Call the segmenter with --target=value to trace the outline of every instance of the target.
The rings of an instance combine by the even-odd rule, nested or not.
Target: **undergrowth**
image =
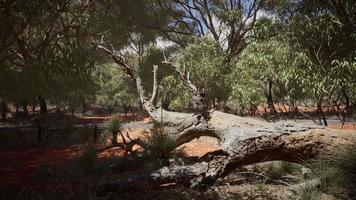
[[[146,149],[150,157],[155,160],[159,162],[160,165],[167,165],[168,163],[168,159],[172,158],[173,154],[174,156],[174,151],[176,147],[176,143],[175,139],[165,132],[164,128],[163,127],[160,123],[155,123],[150,135],[147,135],[145,145],[146,143]]]

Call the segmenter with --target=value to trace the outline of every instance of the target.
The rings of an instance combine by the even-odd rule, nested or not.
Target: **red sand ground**
[[[55,165],[59,165],[69,161],[75,157],[80,155],[82,148],[80,145],[71,145],[73,146],[59,147],[37,147],[23,148],[5,149],[7,150],[0,149],[0,187],[18,186],[21,185],[25,182],[29,181],[29,176],[42,166]],[[217,140],[209,137],[202,137],[191,142],[179,147],[183,149],[187,156],[201,156],[208,152],[217,148],[218,146]],[[102,152],[98,155],[99,159],[102,159],[114,156],[123,156],[123,150],[119,148],[113,148]],[[356,130],[356,124],[352,125],[345,125],[343,129]],[[338,129],[340,125],[334,125],[329,128],[334,128]],[[145,121],[149,121],[149,119],[145,119]],[[134,133],[135,136],[138,133]]]

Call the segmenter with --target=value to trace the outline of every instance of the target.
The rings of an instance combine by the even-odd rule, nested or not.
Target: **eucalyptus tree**
[[[232,103],[244,108],[250,105],[255,106],[266,103],[271,113],[276,114],[276,109],[273,103],[280,102],[285,105],[287,99],[295,108],[297,101],[301,101],[312,93],[309,90],[312,79],[308,79],[308,72],[304,69],[312,64],[307,56],[302,52],[292,48],[281,36],[266,39],[254,42],[247,47],[236,62],[235,67],[231,76],[232,92],[231,99]],[[238,80],[234,77],[240,77]]]
[[[309,73],[309,80],[313,80],[311,87],[312,93],[315,99],[320,115],[323,119],[325,126],[327,123],[322,108],[323,99],[332,97],[339,93],[343,94],[344,98],[348,100],[350,91],[346,91],[347,85],[351,83],[346,81],[345,77],[353,74],[353,69],[349,67],[347,72],[343,66],[338,66],[337,63],[352,63],[356,55],[355,42],[355,28],[354,24],[351,20],[355,13],[354,3],[351,1],[328,1],[327,3],[316,1],[300,1],[296,2],[290,1],[279,1],[283,3],[278,5],[276,9],[279,16],[280,21],[288,25],[288,37],[291,43],[298,49],[303,51],[311,61],[311,65],[305,68]],[[341,76],[344,81],[340,81],[340,72],[346,72]],[[346,111],[350,105],[345,105]]]
[[[184,62],[187,69],[192,73],[191,80],[203,91],[208,95],[209,105],[211,107],[221,108],[226,103],[228,98],[229,88],[222,78],[216,78],[229,74],[231,71],[230,63],[233,58],[238,56],[251,40],[255,23],[264,6],[264,2],[258,0],[248,1],[226,0],[228,1],[188,0],[171,0],[167,1],[163,0],[151,1],[116,1],[101,5],[108,11],[103,16],[111,22],[118,20],[117,27],[125,26],[125,28],[118,33],[111,27],[106,38],[109,40],[114,37],[121,37],[124,41],[128,41],[131,33],[143,33],[145,39],[151,36],[159,36],[164,39],[171,41],[184,49],[180,57],[180,65]],[[122,44],[116,44],[114,38],[111,42],[116,48],[120,48]],[[206,73],[203,81],[203,75],[197,75],[205,70],[213,73]],[[209,80],[220,80],[216,83]],[[215,61],[210,57],[218,57]],[[192,66],[193,60],[197,62]],[[204,60],[209,60],[207,64]]]
[[[95,93],[96,99],[96,103],[102,107],[107,108],[112,112],[117,112],[117,108],[120,107],[124,109],[125,115],[134,104],[137,97],[135,92],[135,88],[128,80],[124,73],[113,64],[103,64],[103,66],[98,66],[97,72],[95,72],[96,80],[99,84],[99,88],[96,94]]]
[[[224,48],[226,59],[225,57],[227,63],[235,56],[239,55],[249,42],[248,38],[249,38],[259,14],[263,8],[265,2],[256,0],[248,1],[229,0],[223,1],[193,0],[177,0],[163,1],[159,0],[154,2],[154,6],[151,6],[153,13],[163,12],[169,16],[170,23],[163,26],[157,22],[155,28],[167,38],[183,46],[189,45],[189,36],[210,36]],[[154,19],[158,22],[158,18]]]
[[[71,93],[76,95],[74,88],[79,89],[79,87],[67,86],[64,84],[74,84],[69,82],[80,80],[84,76],[88,75],[87,70],[91,69],[89,66],[92,61],[83,59],[90,58],[89,52],[85,46],[85,36],[90,34],[87,30],[87,16],[86,12],[93,3],[85,1],[31,1],[31,3],[23,1],[11,0],[11,1],[1,1],[1,22],[0,62],[5,71],[11,73],[10,77],[2,81],[1,85],[4,90],[1,95],[13,102],[18,104],[19,101],[24,104],[23,109],[28,108],[25,104],[30,103],[36,106],[35,99],[40,103],[41,112],[47,112],[47,105],[46,101],[50,100],[54,103],[60,101],[57,99],[67,97]]]

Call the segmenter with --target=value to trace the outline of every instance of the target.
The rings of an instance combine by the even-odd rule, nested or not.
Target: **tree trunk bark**
[[[6,114],[7,116],[8,109],[7,105],[5,101],[2,101],[1,104],[1,110],[2,120],[5,121],[6,119]]]
[[[117,143],[117,132],[113,131],[112,134],[112,145],[118,144]]]
[[[28,112],[29,114],[28,109],[28,103],[25,101],[24,100],[22,104],[24,115],[27,116],[28,116]]]
[[[43,114],[48,112],[47,107],[47,103],[45,99],[46,98],[43,98],[40,94],[38,97],[40,108],[40,113]]]
[[[36,105],[34,103],[32,106],[32,115],[35,115]]]
[[[266,96],[268,107],[269,109],[271,114],[273,115],[277,114],[277,112],[274,106],[273,100],[272,87],[272,80],[268,80],[267,82],[265,94]]]
[[[140,182],[144,180],[147,185],[151,187],[156,187],[162,184],[174,182],[192,187],[196,187],[200,185],[210,185],[215,183],[218,178],[226,176],[235,169],[245,165],[268,161],[281,160],[299,163],[306,159],[314,158],[322,154],[332,154],[340,151],[344,147],[352,142],[352,137],[356,137],[356,132],[337,131],[317,125],[309,124],[302,124],[290,121],[283,121],[271,123],[255,119],[239,117],[234,115],[212,110],[210,113],[211,118],[206,125],[198,120],[194,114],[180,113],[176,113],[162,110],[162,113],[165,124],[170,124],[170,127],[165,127],[176,141],[178,146],[201,136],[211,136],[219,139],[220,145],[218,150],[211,152],[200,158],[198,162],[192,165],[180,166],[172,165],[153,172],[111,182],[104,183],[98,187],[97,196],[104,195],[108,192],[112,192],[125,191],[125,189],[134,187]]]
[[[84,117],[86,110],[86,104],[84,101],[82,104],[82,114]]]
[[[342,93],[345,99],[345,106],[344,111],[345,119],[348,115],[349,117],[350,111],[350,99],[345,89],[344,90],[343,88]]]
[[[319,97],[317,105],[319,116],[319,122],[322,118],[324,125],[324,126],[328,126],[328,124],[324,113],[322,109],[322,97]]]

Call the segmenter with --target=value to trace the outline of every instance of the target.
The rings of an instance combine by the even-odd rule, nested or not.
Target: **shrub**
[[[343,181],[343,176],[340,170],[335,164],[334,162],[327,158],[320,158],[318,159],[305,161],[305,165],[309,168],[311,169],[311,171],[309,179],[316,179],[320,181],[320,187],[319,185],[320,190],[324,192],[331,191],[331,189],[336,187],[340,185]]]
[[[174,138],[173,138],[165,132],[163,128],[159,123],[155,123],[152,131],[150,136],[147,136],[146,147],[146,149],[149,153],[149,155],[156,159],[160,161],[160,165],[162,162],[167,161],[173,154],[174,149],[175,151],[176,143]]]
[[[356,190],[356,184],[356,140],[355,140],[352,145],[348,147],[334,159],[335,164],[340,170],[343,175],[344,173],[345,180],[349,187],[350,186]]]
[[[271,178],[274,179],[278,179],[287,174],[295,174],[299,169],[299,167],[295,164],[290,162],[282,161],[274,161],[276,162],[271,162],[268,167],[267,175]]]
[[[72,135],[72,139],[74,142],[78,142],[82,144],[84,144],[91,141],[93,136],[92,132],[93,131],[89,128],[83,127],[85,128],[79,128],[74,131]]]
[[[310,160],[304,161],[306,167],[310,168],[311,172],[308,179],[314,179],[319,180],[320,183],[319,186],[307,186],[301,193],[300,199],[320,199],[321,193],[324,192],[331,192],[335,193],[336,189],[341,189],[346,187],[355,190],[356,182],[356,141],[350,146],[345,148],[345,150],[340,153],[336,156],[325,156],[315,160]]]
[[[112,144],[116,144],[117,142],[117,134],[120,130],[121,126],[121,122],[118,115],[114,115],[108,122],[106,122],[104,126],[105,126],[106,131],[110,132],[111,134],[112,132]]]
[[[88,172],[92,170],[95,163],[97,159],[97,153],[95,147],[93,143],[87,143],[85,146],[83,151],[82,152],[80,159],[83,169],[84,167],[85,172]]]
[[[322,191],[319,189],[313,186],[306,186],[300,193],[300,195],[298,199],[301,200],[321,200],[322,198]]]
[[[301,167],[299,164],[289,162],[285,161],[282,161],[281,164],[281,166],[284,170],[286,172],[289,174],[295,174],[300,173]]]
[[[255,186],[255,191],[257,192],[266,191],[267,189],[265,184],[263,183],[256,183]]]

